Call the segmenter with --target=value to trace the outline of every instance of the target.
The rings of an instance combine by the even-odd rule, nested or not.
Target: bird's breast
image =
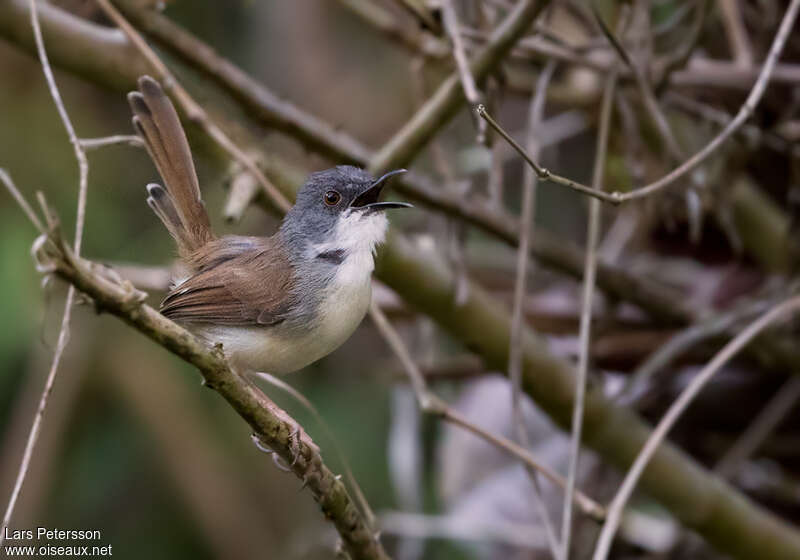
[[[337,267],[336,271],[328,285],[318,307],[318,325],[316,329],[320,337],[334,344],[333,348],[337,347],[349,337],[361,322],[369,306],[371,295],[371,274],[374,266],[371,252],[349,254]]]
[[[211,339],[222,342],[225,350],[234,365],[242,370],[261,371],[281,375],[301,369],[332,352],[348,339],[361,322],[370,304],[371,292],[371,275],[374,265],[371,251],[364,254],[350,254],[339,264],[325,287],[314,312],[310,314],[302,328],[291,328],[282,324],[271,327],[210,327],[205,334]]]

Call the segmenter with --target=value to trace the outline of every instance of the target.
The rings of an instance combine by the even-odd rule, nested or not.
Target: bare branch
[[[730,123],[733,117],[725,111],[683,95],[672,92],[666,92],[664,99],[665,103],[688,114],[702,118],[723,128]],[[757,125],[744,123],[735,133],[740,139],[748,143],[762,144],[773,150],[786,153],[792,158],[800,158],[800,145],[791,142],[773,132],[763,130]]]
[[[512,146],[523,158],[535,172],[540,180],[555,183],[572,189],[584,194],[616,205],[620,202],[618,193],[608,193],[601,191],[596,191],[589,186],[577,182],[562,176],[554,174],[550,171],[540,166],[528,154],[523,147],[518,144],[488,113],[484,105],[479,105],[476,109],[477,114],[482,118]]]
[[[796,296],[777,305],[761,316],[727,344],[714,357],[695,377],[671,406],[648,438],[625,478],[609,507],[608,515],[599,536],[593,557],[594,560],[605,560],[608,554],[625,506],[647,464],[679,417],[716,372],[731,359],[758,334],[777,320],[800,309],[800,296]]]
[[[79,140],[81,146],[86,150],[90,150],[117,144],[125,144],[134,147],[143,148],[144,144],[141,138],[136,135],[114,135],[100,138],[85,138]]]
[[[596,252],[600,234],[600,200],[592,197],[589,201],[589,210],[581,307],[579,339],[579,356],[573,413],[571,427],[570,456],[562,523],[562,558],[569,559],[572,518],[571,495],[575,492],[583,427],[584,412],[590,353],[591,327],[593,299],[595,288],[596,264]],[[617,80],[617,73],[615,69],[607,79],[603,96],[592,180],[592,188],[598,191],[602,189],[613,104]]]
[[[32,224],[40,233],[44,233],[45,230],[41,222],[36,214],[22,195],[16,186],[11,177],[5,169],[0,168],[0,179]]]
[[[684,525],[699,532],[718,548],[742,559],[757,555],[764,560],[791,557],[800,553],[800,534],[774,515],[757,506],[732,488],[721,484],[698,464],[667,442],[660,446],[644,474],[643,484],[647,492],[668,507]],[[391,234],[381,251],[376,266],[376,275],[399,293],[410,305],[427,313],[452,335],[483,358],[487,368],[503,369],[507,367],[510,319],[503,305],[478,286],[473,285],[464,306],[451,306],[454,283],[453,274],[437,256],[426,253],[397,234]],[[599,389],[590,387],[587,391],[583,444],[599,451],[605,459],[622,468],[629,466],[650,434],[650,429],[631,410],[611,405]],[[552,354],[546,342],[526,328],[524,334],[524,371],[523,388],[562,427],[568,426],[574,395],[575,374],[572,364]],[[764,544],[764,535],[769,535],[768,546]]]
[[[459,29],[460,28],[458,18],[455,7],[452,0],[443,0],[441,6],[444,22],[445,29],[451,39],[452,45],[452,53],[455,60],[460,80],[464,91],[464,95],[468,103],[473,106],[481,102],[483,95],[479,92],[475,82],[475,79],[471,71]],[[478,136],[478,141],[482,143],[485,139],[485,122],[477,120]]]

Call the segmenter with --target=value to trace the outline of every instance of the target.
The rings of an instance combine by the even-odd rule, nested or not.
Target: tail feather
[[[165,189],[158,184],[152,183],[147,185],[147,190],[149,195],[146,200],[148,205],[162,222],[168,230],[172,237],[177,240],[181,239],[184,235],[184,228],[180,217],[175,207],[171,198]]]
[[[148,203],[176,241],[181,256],[186,256],[203,246],[214,237],[211,231],[209,217],[202,199],[189,145],[177,114],[171,102],[157,82],[147,75],[139,79],[139,91],[129,93],[128,98],[134,115],[133,124],[138,134],[143,138],[148,151],[165,183],[166,190],[155,184],[148,185]]]

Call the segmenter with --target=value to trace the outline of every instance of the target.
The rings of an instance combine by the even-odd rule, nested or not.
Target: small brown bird
[[[147,202],[172,235],[188,275],[176,280],[161,306],[161,312],[212,343],[220,343],[235,369],[283,374],[297,370],[325,356],[342,344],[361,322],[369,306],[375,246],[383,240],[387,227],[385,209],[411,207],[407,203],[377,201],[387,178],[404,170],[391,171],[376,180],[363,170],[350,166],[341,166],[312,174],[298,192],[296,204],[287,214],[278,232],[269,238],[238,236],[216,237],[211,230],[209,218],[201,194],[187,139],[172,103],[155,80],[146,76],[139,79],[139,91],[131,92],[128,97],[133,113],[133,125],[143,140],[167,188],[149,183]]]

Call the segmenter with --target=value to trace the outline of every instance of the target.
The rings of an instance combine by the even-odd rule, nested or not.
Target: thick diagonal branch
[[[210,348],[187,331],[142,302],[141,294],[131,288],[113,280],[100,266],[73,255],[55,230],[49,234],[51,243],[59,250],[49,252],[56,273],[78,289],[92,298],[98,309],[113,314],[149,338],[198,368],[203,377],[205,385],[219,393],[250,426],[259,440],[284,460],[294,474],[302,480],[320,506],[323,513],[336,527],[348,552],[353,559],[388,559],[376,535],[371,532],[343,484],[324,463],[317,449],[303,438],[296,437],[296,424],[248,379],[233,371],[228,365],[221,348]]]

